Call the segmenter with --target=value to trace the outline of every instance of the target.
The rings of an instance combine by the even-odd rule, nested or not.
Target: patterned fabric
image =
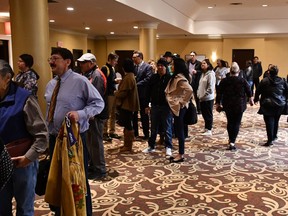
[[[86,188],[86,180],[84,170],[83,147],[81,137],[80,137],[78,125],[69,121],[69,120],[66,116],[62,128],[58,135],[51,163],[45,195],[45,201],[53,205],[61,208],[62,215],[86,216],[86,204],[85,200]]]
[[[13,172],[13,164],[7,151],[5,147],[4,147],[0,154],[0,191],[2,190],[11,177]]]
[[[37,95],[38,87],[37,80],[38,82],[39,76],[33,69],[28,70],[30,71],[22,72],[18,73],[16,77],[15,76],[15,81],[22,87],[27,90],[35,96]]]

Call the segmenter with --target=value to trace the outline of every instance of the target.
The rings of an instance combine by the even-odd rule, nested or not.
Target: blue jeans
[[[174,114],[174,117],[175,131],[177,135],[179,147],[179,154],[181,154],[181,155],[185,153],[185,148],[184,144],[185,144],[184,125],[184,116],[186,112],[187,108],[185,107],[183,108],[181,108],[180,111],[179,116],[175,116]]]
[[[155,148],[155,143],[158,132],[159,126],[161,123],[162,129],[164,133],[165,146],[169,148],[172,148],[172,116],[173,118],[170,108],[167,106],[152,106],[150,115],[151,114],[150,119],[151,117],[151,135],[148,141],[149,146],[153,149]]]
[[[9,181],[0,193],[0,216],[8,216],[12,215],[12,199],[14,196],[17,204],[16,213],[17,216],[34,216],[34,208],[35,188],[37,179],[38,163],[38,159],[30,164],[26,167],[22,168],[15,168],[14,172],[11,179]]]

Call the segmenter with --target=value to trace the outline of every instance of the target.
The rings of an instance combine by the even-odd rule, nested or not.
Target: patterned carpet
[[[235,216],[269,216],[288,215],[288,125],[286,116],[281,116],[278,138],[273,147],[264,147],[260,146],[266,141],[265,125],[262,116],[257,114],[258,107],[249,107],[244,115],[241,130],[236,141],[238,149],[235,153],[226,150],[228,141],[226,129],[226,119],[223,113],[214,113],[214,121],[213,136],[209,137],[200,136],[203,129],[203,120],[201,115],[197,124],[189,127],[189,134],[193,140],[185,143],[186,153],[184,162],[180,164],[171,164],[165,157],[164,146],[157,146],[157,152],[150,154],[140,152],[147,146],[147,142],[134,142],[134,154],[120,154],[114,149],[120,146],[122,141],[114,139],[112,143],[105,143],[106,156],[109,175],[105,181],[90,181],[93,199],[93,215],[115,216],[119,215],[151,216],[162,215],[190,216],[194,215],[201,216],[224,216],[228,215]],[[43,201],[43,197],[37,197],[35,204],[35,215],[51,215],[47,204]],[[175,155],[178,149],[177,141],[173,139]],[[122,134],[122,129],[118,128],[118,134]]]

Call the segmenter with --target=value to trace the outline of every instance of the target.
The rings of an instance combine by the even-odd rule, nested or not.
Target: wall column
[[[158,23],[153,23],[141,22],[143,23],[139,23],[140,32],[139,35],[139,49],[142,53],[143,51],[144,59],[145,61],[149,61],[147,60],[152,59],[156,60],[156,52],[157,44],[156,35]]]
[[[17,62],[20,54],[27,53],[32,55],[34,59],[34,63],[33,68],[39,74],[40,78],[38,84],[38,93],[39,103],[43,114],[45,114],[46,106],[44,99],[45,86],[52,76],[50,68],[48,64],[47,59],[50,55],[51,52],[49,46],[49,28],[48,9],[48,5],[47,0],[9,0],[10,6],[10,11],[11,31],[12,39],[13,61],[13,66],[15,74],[19,73],[18,72]]]

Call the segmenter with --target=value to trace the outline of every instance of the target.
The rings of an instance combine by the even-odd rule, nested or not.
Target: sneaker
[[[111,133],[109,134],[111,138],[120,139],[122,137],[114,133]]]
[[[142,151],[144,153],[150,153],[155,152],[155,149],[154,149],[150,147],[147,148]]]
[[[231,145],[231,143],[227,149],[228,150],[232,151],[236,151],[237,149],[235,145]]]
[[[210,130],[206,130],[206,132],[205,132],[201,135],[208,136],[212,136],[212,131]]]
[[[172,156],[172,149],[168,147],[166,147],[166,156]]]

